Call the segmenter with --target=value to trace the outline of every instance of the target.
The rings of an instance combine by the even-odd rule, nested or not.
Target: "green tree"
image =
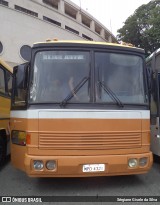
[[[119,41],[123,41],[129,43],[131,43],[137,47],[140,47],[145,49],[147,55],[151,54],[155,50],[160,47],[160,0],[152,0],[147,4],[145,4],[141,6],[136,9],[133,15],[129,16],[125,22],[124,21],[124,26],[118,30],[118,34],[117,37]]]

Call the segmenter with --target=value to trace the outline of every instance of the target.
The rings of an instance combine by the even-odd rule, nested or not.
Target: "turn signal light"
[[[31,144],[31,135],[28,133],[27,132],[26,139],[26,144]]]

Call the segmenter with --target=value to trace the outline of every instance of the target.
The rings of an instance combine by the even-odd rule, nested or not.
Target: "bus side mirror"
[[[27,88],[28,74],[29,63],[24,63],[26,64],[22,64],[14,67],[13,70],[13,77],[16,82],[14,83],[16,83],[16,87],[20,88],[18,89],[23,89],[25,90]]]
[[[14,67],[13,70],[13,77],[12,94],[12,107],[19,106],[25,106],[26,104],[27,95],[28,81],[29,65],[29,63],[25,63]]]

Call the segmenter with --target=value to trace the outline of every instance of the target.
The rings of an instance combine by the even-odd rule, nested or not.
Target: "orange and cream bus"
[[[20,65],[14,68],[12,100],[11,117],[11,161],[14,166],[24,171],[31,177],[78,177],[120,175],[139,174],[145,173],[151,168],[152,162],[152,154],[150,151],[150,115],[148,99],[148,89],[144,53],[142,49],[114,44],[98,42],[80,41],[57,41],[56,40],[33,44],[32,48],[27,47],[22,51],[22,55],[28,59],[28,63]]]
[[[0,60],[0,167],[5,161],[6,157],[10,152],[10,138],[9,133],[10,135],[9,128],[10,108],[11,97],[12,79],[12,68],[1,59]]]
[[[146,60],[148,73],[150,86],[150,103],[151,121],[151,150],[155,155],[160,156],[160,49],[158,49],[150,55]]]

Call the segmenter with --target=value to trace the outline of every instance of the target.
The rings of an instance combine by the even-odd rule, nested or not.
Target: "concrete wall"
[[[79,11],[77,10],[77,19],[74,19],[68,16],[64,13],[64,1],[60,0],[59,4],[61,4],[57,10],[43,3],[42,0],[11,0],[13,1],[8,1],[9,5],[8,7],[4,6],[0,4],[0,23],[1,21],[0,28],[0,40],[3,45],[3,51],[0,55],[3,59],[13,66],[20,63],[24,62],[20,55],[20,48],[24,45],[28,45],[32,46],[33,42],[39,42],[44,41],[49,38],[51,39],[56,38],[63,40],[68,40],[73,39],[78,40],[82,39],[82,33],[90,37],[95,41],[108,41],[104,37],[104,29],[99,36],[93,29],[94,29],[93,21],[90,28],[83,25],[80,21],[81,17],[79,16]],[[15,10],[15,5],[17,5],[27,9],[38,13],[38,18],[19,11]],[[61,23],[61,27],[58,26],[43,20],[43,16],[45,16]],[[66,30],[64,25],[66,25],[78,31],[79,35]],[[110,35],[110,41],[116,41],[112,35]],[[72,3],[68,0],[69,4]]]

